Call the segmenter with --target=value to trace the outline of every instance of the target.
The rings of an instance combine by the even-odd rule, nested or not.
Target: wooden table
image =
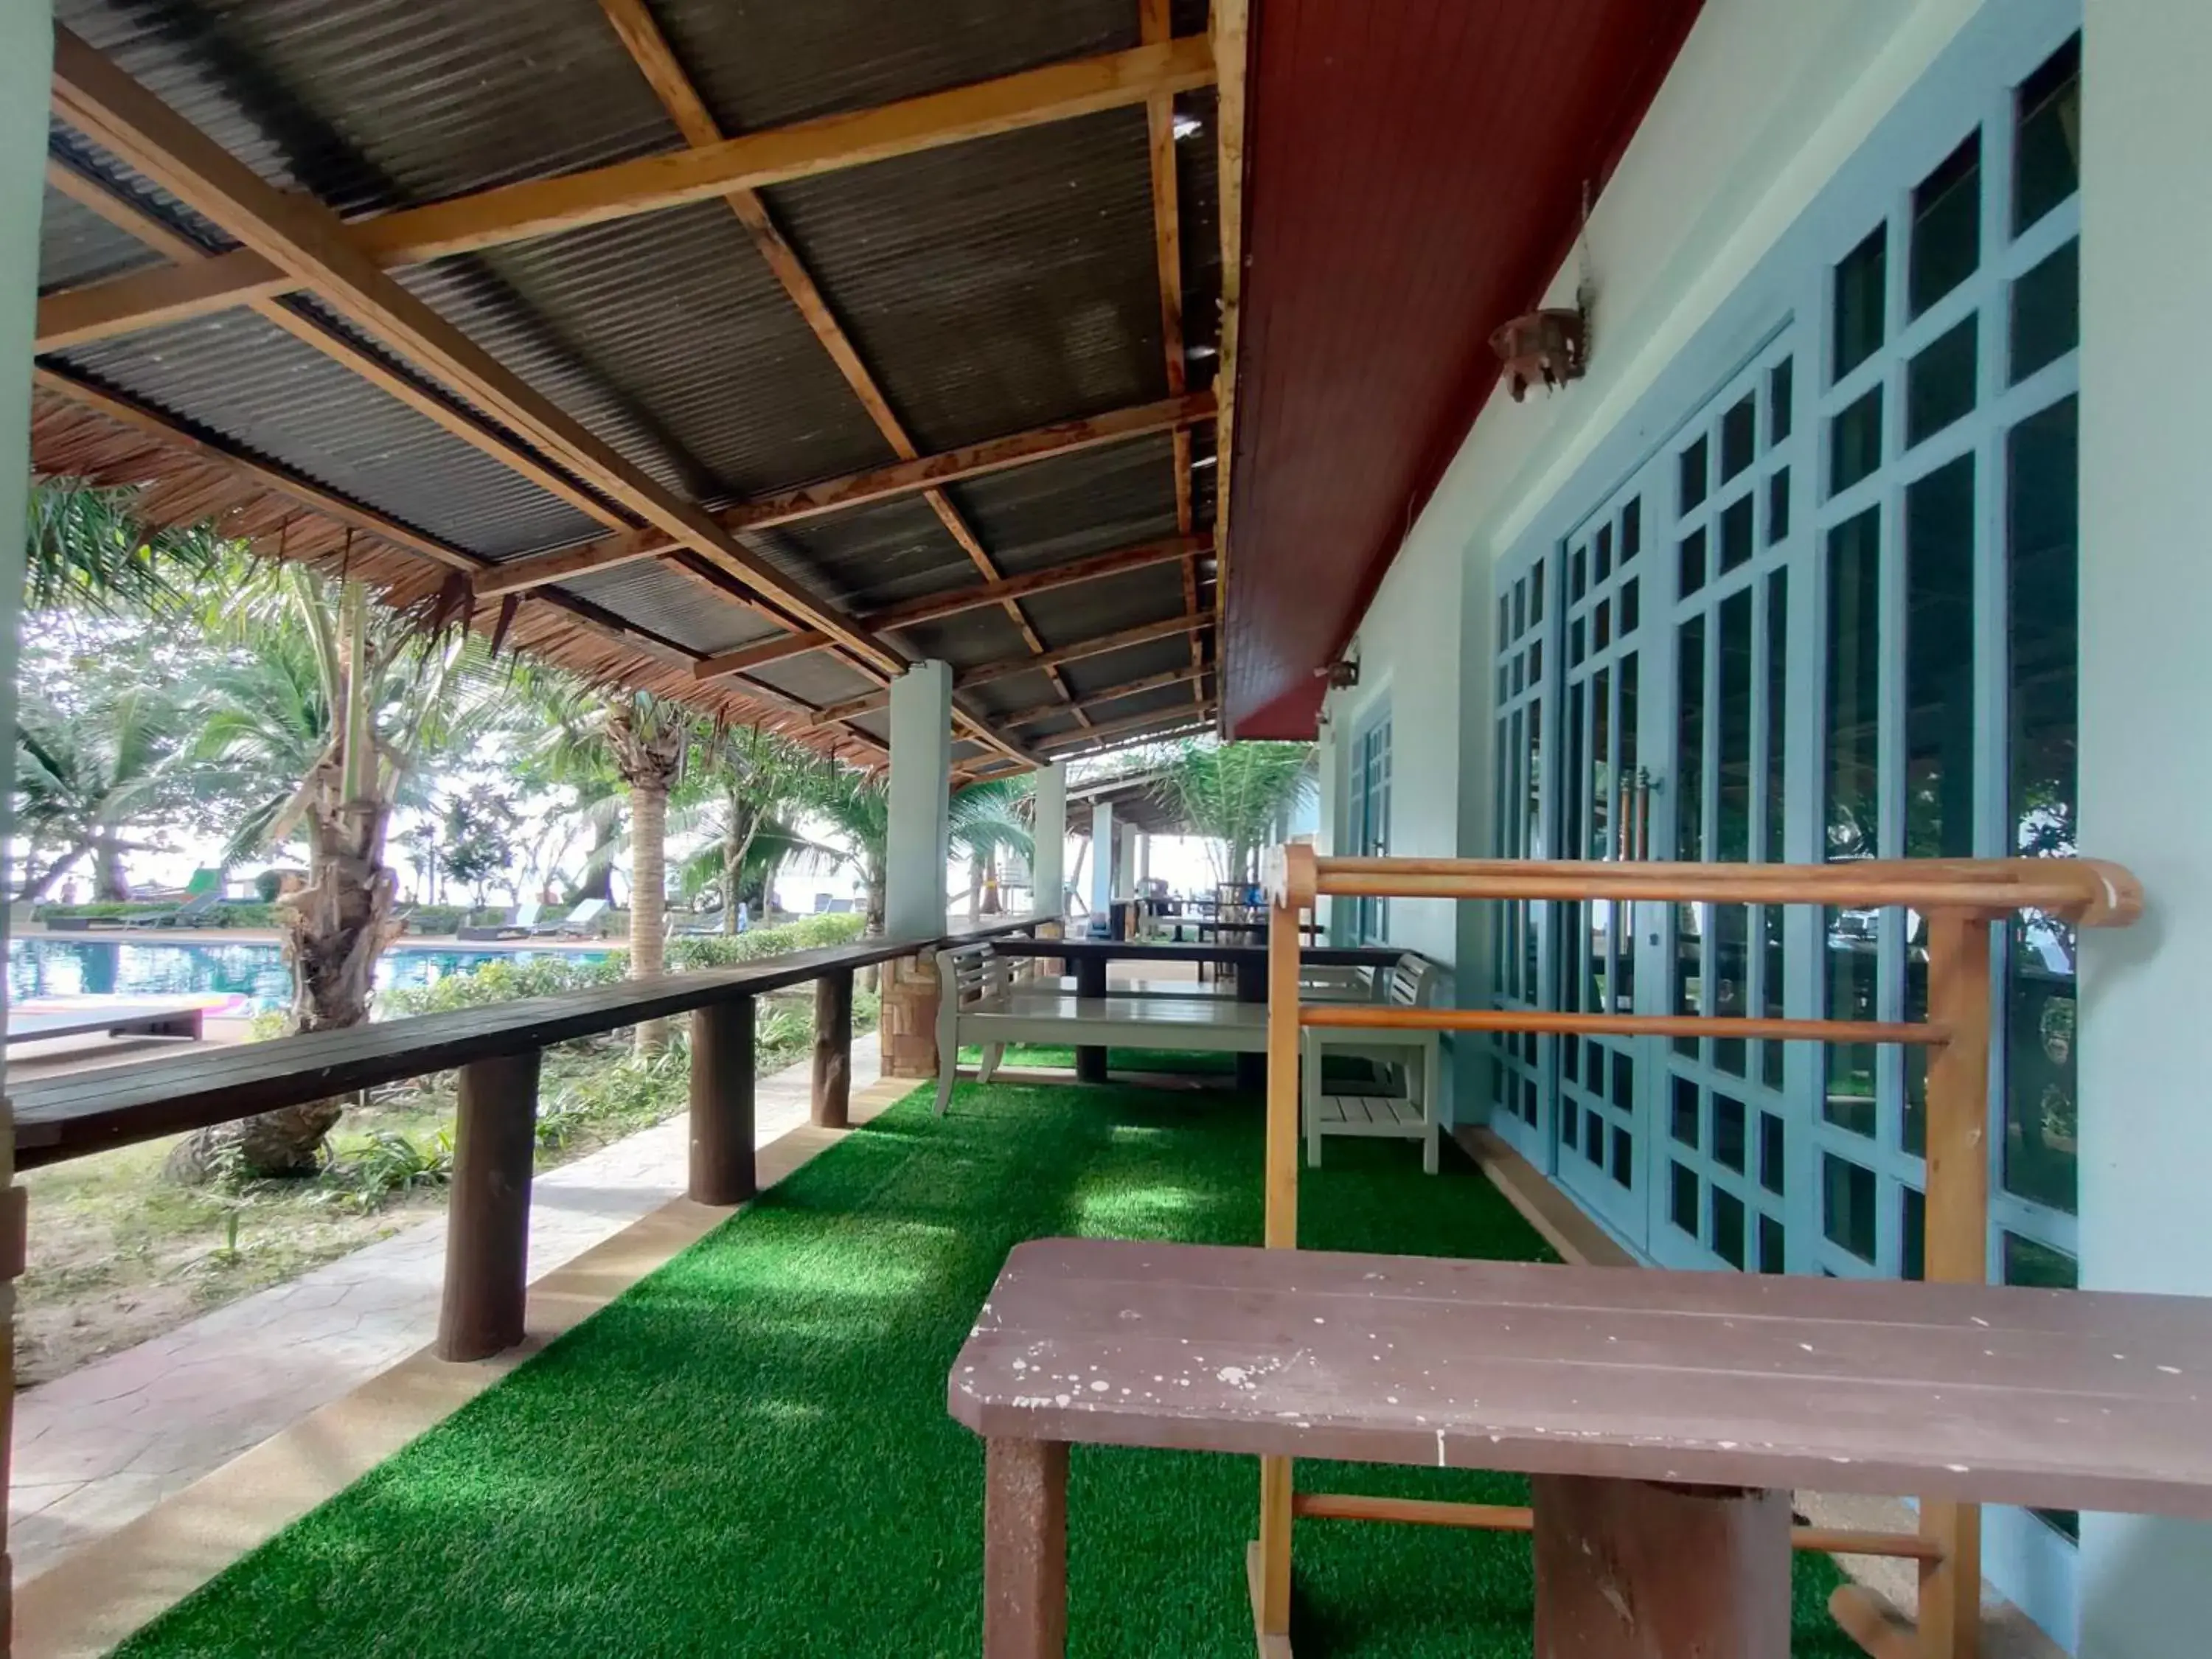
[[[86,1035],[137,1035],[185,1038],[196,1041],[203,1036],[204,1005],[197,1002],[151,1000],[141,1001],[112,1001],[41,1013],[9,1009],[6,1017],[4,1040],[7,1044]]]
[[[1948,1285],[1664,1272],[1052,1238],[1014,1249],[948,1379],[951,1415],[987,1439],[986,1655],[1029,1659],[1064,1650],[1065,1462],[1070,1443],[1524,1472],[1534,1477],[1537,1656],[1770,1658],[1788,1652],[1791,1489],[2212,1517],[2212,1300]],[[1300,1495],[1310,1513],[1329,1513],[1328,1497]]]
[[[1244,1004],[1265,1005],[1267,949],[1264,945],[1237,945],[1068,939],[1008,939],[992,942],[997,955],[1058,958],[1072,964],[1079,999],[1103,999],[1109,994],[1108,968],[1114,962],[1147,963],[1208,963],[1236,969],[1237,1000]],[[1389,967],[1407,954],[1401,950],[1381,947],[1308,947],[1300,952],[1303,965]],[[1107,1048],[1088,1043],[1076,1048],[1078,1080],[1102,1084],[1107,1078]],[[1258,1088],[1264,1079],[1264,1053],[1239,1054],[1237,1079],[1240,1087]]]

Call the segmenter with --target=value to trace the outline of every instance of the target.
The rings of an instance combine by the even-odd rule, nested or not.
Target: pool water
[[[246,1013],[286,1008],[291,1000],[291,978],[276,943],[216,944],[43,937],[9,939],[7,957],[9,1000],[12,1003],[34,997],[93,994],[164,995],[218,993],[243,997]],[[467,971],[495,956],[519,962],[552,957],[580,961],[598,960],[607,952],[562,950],[501,950],[401,945],[386,949],[374,975],[376,989],[424,987],[455,972]]]

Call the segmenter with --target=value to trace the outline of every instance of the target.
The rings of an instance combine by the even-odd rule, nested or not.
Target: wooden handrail
[[[1482,1010],[1356,1004],[1301,1005],[1297,1017],[1301,1026],[1347,1029],[1527,1032],[1546,1035],[1706,1036],[1868,1044],[1881,1043],[1940,1047],[1950,1039],[1948,1028],[1939,1024],[1850,1021],[1750,1017],[1724,1017],[1552,1012],[1515,1009]]]
[[[1263,880],[1272,899],[1304,909],[1319,895],[1510,900],[1633,899],[1682,902],[1807,903],[1854,909],[1904,906],[1926,911],[1946,908],[1996,915],[2028,908],[2047,911],[2087,927],[2125,926],[2140,917],[2143,896],[2133,875],[2117,865],[2090,859],[2034,859],[1862,860],[1817,865],[1431,859],[1322,858],[1297,844],[1269,853]]]

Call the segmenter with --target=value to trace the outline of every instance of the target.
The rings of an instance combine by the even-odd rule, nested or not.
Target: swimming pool
[[[132,939],[37,937],[9,939],[7,964],[10,1003],[34,997],[94,994],[160,995],[220,993],[243,996],[251,1013],[289,1006],[292,981],[276,943],[208,944]],[[456,946],[399,945],[388,948],[377,964],[374,981],[378,989],[423,987],[457,971],[466,971],[494,956],[520,961],[552,957],[580,961],[599,959],[607,952],[569,950],[488,950]]]

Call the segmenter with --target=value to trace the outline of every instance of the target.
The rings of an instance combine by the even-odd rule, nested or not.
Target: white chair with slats
[[[1309,1165],[1320,1165],[1323,1137],[1333,1134],[1416,1139],[1422,1141],[1424,1170],[1433,1175],[1439,1169],[1441,1127],[1438,1116],[1441,1070],[1441,1034],[1435,1030],[1388,1031],[1309,1027],[1302,1030],[1302,1106]],[[1434,985],[1435,969],[1423,958],[1408,953],[1387,971],[1382,1000],[1399,1007],[1426,1006]],[[1325,1057],[1363,1060],[1402,1074],[1404,1093],[1391,1092],[1386,1085],[1371,1090],[1332,1091],[1323,1075]]]
[[[1027,966],[1027,960],[1001,957],[987,944],[942,951],[937,954],[939,994],[937,1028],[938,1073],[935,1114],[945,1115],[957,1074],[961,1014],[1009,991]],[[985,1042],[977,1080],[987,1083],[993,1079],[1003,1054],[1004,1042]]]

